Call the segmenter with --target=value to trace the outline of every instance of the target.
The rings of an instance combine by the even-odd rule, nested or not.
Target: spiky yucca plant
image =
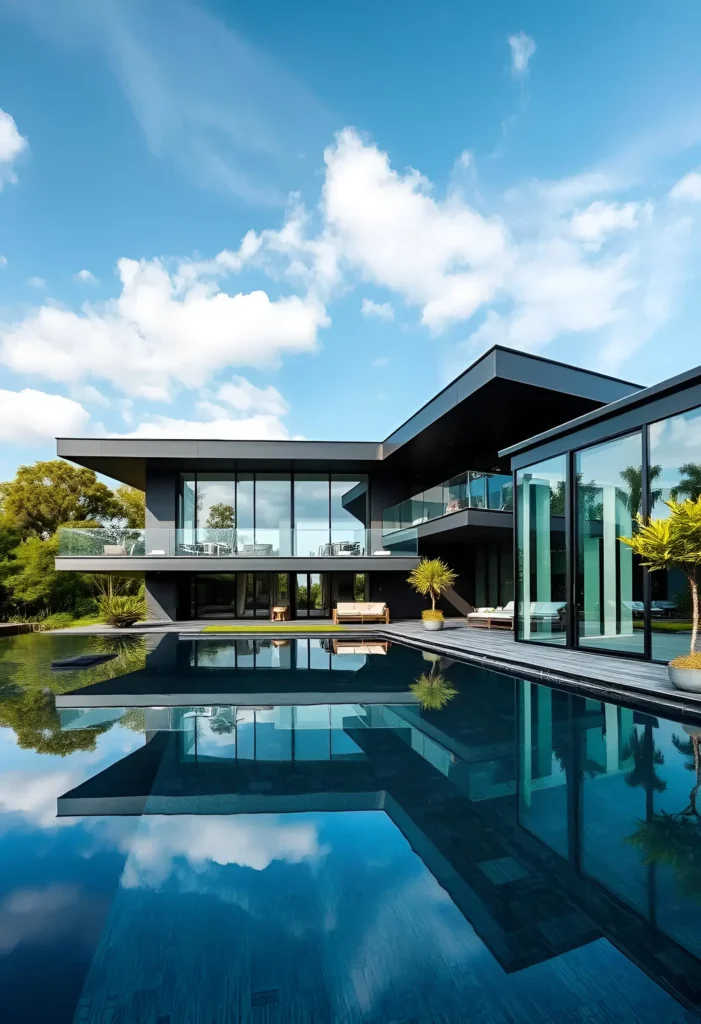
[[[432,604],[431,612],[436,612],[436,601],[446,589],[453,586],[457,578],[457,573],[450,569],[440,558],[432,559],[423,558],[417,567],[411,571],[408,581],[412,588],[423,596],[430,596]]]
[[[692,657],[696,649],[698,631],[699,603],[698,570],[701,565],[701,496],[696,500],[687,499],[679,503],[672,498],[664,503],[670,508],[670,516],[664,519],[645,519],[640,514],[636,514],[637,531],[630,537],[620,537],[619,540],[631,547],[641,560],[641,564],[651,571],[678,569],[687,577],[692,597],[692,626],[690,650]]]

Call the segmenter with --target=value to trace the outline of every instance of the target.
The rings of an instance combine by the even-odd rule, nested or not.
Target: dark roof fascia
[[[274,460],[333,460],[367,462],[380,461],[382,457],[381,445],[376,442],[350,441],[268,440],[223,440],[84,438],[57,438],[57,455],[64,458],[151,458],[181,460],[188,459]]]
[[[558,361],[498,345],[494,345],[411,416],[385,439],[382,446],[385,458],[457,405],[495,378],[502,378],[529,385],[589,398],[602,404],[620,397],[623,389],[637,391],[641,389],[641,385],[594,371],[583,369]]]
[[[582,415],[500,451],[499,458],[512,457],[597,423],[605,422],[621,413],[629,411],[651,403],[656,400],[681,391],[701,382],[701,365],[661,382],[609,403],[602,407]]]

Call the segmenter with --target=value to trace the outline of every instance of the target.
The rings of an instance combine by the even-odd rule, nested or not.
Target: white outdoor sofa
[[[514,602],[510,601],[505,606],[496,608],[484,607],[477,608],[474,612],[468,613],[467,618],[467,622],[468,626],[485,627],[489,629],[494,628],[513,628],[514,612]]]
[[[383,621],[389,625],[390,619],[389,607],[383,602],[352,602],[340,603],[333,610],[333,624],[339,624],[345,621],[359,621],[363,623],[367,621]]]

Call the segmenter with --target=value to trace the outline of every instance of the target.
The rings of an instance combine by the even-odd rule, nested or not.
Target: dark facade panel
[[[518,458],[525,452],[575,434],[580,431],[589,431],[581,436],[601,437],[620,432],[618,428],[608,422],[620,418],[621,423],[639,424],[682,411],[699,404],[695,397],[701,387],[701,366],[682,374],[615,400],[611,400],[607,405],[561,423],[547,430],[529,437],[500,451],[500,456]],[[563,447],[555,445],[550,449],[555,453],[571,446],[568,440]],[[658,413],[651,410],[664,410]]]
[[[661,385],[646,390],[637,402],[616,403],[592,414],[580,417],[565,424],[560,428],[540,435],[541,441],[535,438],[511,449],[511,466],[515,470],[574,449],[578,449],[640,428],[645,425],[701,406],[701,380],[678,390],[663,390]],[[696,379],[701,377],[700,371],[694,371]]]

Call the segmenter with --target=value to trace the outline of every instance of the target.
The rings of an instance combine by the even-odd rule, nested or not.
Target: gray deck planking
[[[446,620],[446,628],[439,632],[425,631],[420,622],[403,622],[377,628],[375,633],[448,656],[452,655],[489,668],[523,676],[554,685],[576,686],[603,699],[620,700],[634,698],[641,704],[693,716],[701,716],[701,696],[677,690],[670,682],[666,666],[627,658],[573,651],[563,647],[517,643],[511,631],[466,627],[462,621]]]

